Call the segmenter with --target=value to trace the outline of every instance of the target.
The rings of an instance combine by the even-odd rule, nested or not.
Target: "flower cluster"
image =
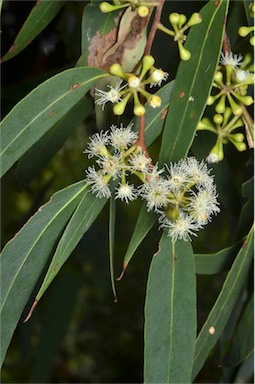
[[[154,108],[161,106],[161,99],[159,96],[152,94],[145,90],[146,85],[150,84],[150,87],[158,85],[161,86],[162,81],[167,80],[168,74],[161,69],[154,68],[155,59],[150,54],[143,57],[139,74],[124,72],[119,63],[113,64],[110,68],[110,74],[117,76],[123,80],[117,81],[115,87],[109,86],[109,91],[104,91],[97,88],[95,92],[96,99],[95,103],[104,106],[108,102],[114,103],[113,111],[115,115],[121,115],[124,113],[127,103],[132,97],[134,101],[134,106],[133,111],[135,115],[140,116],[145,113],[145,108],[139,99],[139,95],[146,99],[149,105]]]
[[[133,10],[137,9],[137,12],[140,17],[147,17],[150,11],[150,8],[155,7],[158,5],[157,1],[151,2],[153,1],[139,0],[113,0],[113,4],[109,4],[111,3],[105,1],[99,4],[100,9],[103,13],[107,13],[110,12],[131,6]]]
[[[186,37],[185,33],[189,28],[200,23],[201,23],[202,19],[200,13],[193,13],[187,22],[187,17],[183,14],[179,14],[175,12],[169,15],[169,20],[174,30],[170,30],[160,23],[158,25],[158,29],[168,34],[169,35],[174,37],[174,41],[177,42],[180,56],[180,58],[184,61],[190,60],[191,54],[186,48],[184,48],[183,44],[186,40],[187,36]]]
[[[243,133],[239,132],[233,134],[233,131],[243,126],[243,120],[238,116],[233,116],[231,110],[228,106],[222,114],[215,114],[213,118],[213,122],[207,118],[203,118],[199,123],[196,130],[206,130],[211,132],[217,135],[217,139],[215,144],[207,158],[208,163],[216,163],[224,159],[224,154],[223,145],[231,142],[236,148],[239,152],[246,150],[245,137]]]
[[[253,140],[253,128],[251,122],[246,120],[246,107],[253,104],[253,98],[247,94],[249,85],[253,84],[254,80],[254,73],[244,69],[247,66],[248,60],[243,61],[243,56],[230,52],[222,53],[219,65],[214,77],[213,88],[213,95],[210,95],[207,101],[207,105],[213,105],[216,101],[215,109],[215,113],[212,121],[206,117],[201,120],[197,126],[197,130],[204,130],[209,131],[217,135],[217,139],[206,160],[211,163],[216,163],[224,159],[224,144],[231,142],[239,152],[246,150],[245,136],[242,132],[232,133],[236,129],[244,126],[244,120],[246,125],[246,138],[250,147]]]
[[[242,105],[249,106],[253,104],[253,98],[247,94],[248,86],[254,83],[254,74],[239,68],[243,64],[241,55],[233,54],[232,52],[228,52],[221,55],[220,65],[214,77],[213,87],[218,91],[215,96],[209,96],[207,103],[208,105],[212,105],[217,99],[217,104],[215,108],[217,113],[223,113],[226,107],[226,99],[234,115],[239,116],[243,113]]]
[[[174,242],[178,239],[187,240],[211,220],[212,215],[219,213],[216,191],[212,177],[205,163],[200,163],[193,157],[166,166],[162,169],[158,169],[158,165],[153,166],[151,161],[137,144],[137,134],[131,130],[131,126],[119,128],[113,125],[109,131],[97,133],[92,136],[85,152],[89,158],[96,157],[97,168],[91,165],[86,172],[86,180],[92,193],[95,193],[97,197],[111,197],[113,187],[115,199],[119,199],[128,203],[139,196],[146,200],[148,211],[154,210],[159,216],[160,228],[165,229]],[[135,175],[139,181],[137,186],[131,183],[129,177]],[[114,187],[109,184],[111,180],[116,180]]]

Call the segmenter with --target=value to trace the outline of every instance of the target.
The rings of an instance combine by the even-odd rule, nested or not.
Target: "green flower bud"
[[[202,18],[200,14],[198,13],[193,13],[188,22],[187,25],[190,27],[194,25],[196,25],[202,22]]]
[[[144,17],[148,16],[149,12],[149,8],[146,6],[139,6],[137,10],[138,14],[140,17]]]
[[[101,12],[106,13],[114,11],[122,8],[130,6],[128,5],[130,4],[113,5],[106,2],[102,2],[99,6],[99,7],[101,11]]]
[[[128,101],[131,95],[132,94],[128,94],[122,101],[114,105],[113,110],[114,114],[117,115],[122,115],[124,112]]]
[[[166,211],[166,217],[171,220],[175,221],[176,220],[179,218],[179,212],[178,208],[177,208],[173,206],[169,206]]]
[[[236,92],[233,91],[232,93],[235,97],[237,99],[242,103],[247,106],[248,106],[252,105],[254,101],[252,97],[250,96],[244,96],[240,95]]]
[[[245,137],[242,133],[237,133],[233,134],[228,134],[227,137],[230,141],[231,139],[239,143],[243,142]]]
[[[251,32],[255,29],[254,28],[253,26],[250,27],[246,26],[241,26],[238,31],[238,32],[241,37],[245,37]]]
[[[225,104],[226,100],[226,96],[224,93],[220,98],[219,102],[218,103],[215,108],[215,109],[218,114],[222,114],[225,110],[226,106]]]
[[[252,36],[249,41],[252,46],[254,46],[254,36]]]
[[[219,136],[215,145],[210,152],[209,157],[213,158],[215,160],[212,162],[218,162],[223,160],[224,156],[223,144],[222,139],[219,139]]]
[[[231,141],[238,151],[241,152],[245,151],[247,147],[246,148],[246,144],[243,142],[237,142],[233,140],[234,141]]]
[[[215,76],[214,74],[214,79],[216,82],[221,84],[223,79],[223,75],[221,71],[216,71]]]
[[[136,116],[140,116],[144,115],[146,110],[145,111],[145,107],[140,104],[141,105],[135,105],[133,109],[133,111]]]
[[[180,19],[180,15],[178,13],[174,12],[175,13],[171,13],[169,16],[169,20],[172,25],[177,25]]]
[[[178,41],[178,43],[180,58],[184,61],[188,61],[191,57],[191,53],[186,49],[185,49],[180,41]]]
[[[227,94],[228,100],[233,113],[236,116],[240,116],[242,113],[242,109],[240,105],[239,105],[235,102],[230,94]]]
[[[187,18],[184,14],[180,14],[179,17],[178,27],[181,28],[185,23],[187,19]]]
[[[211,105],[215,102],[215,98],[214,97],[210,95],[207,100],[207,105]]]
[[[152,55],[147,55],[143,57],[142,64],[142,70],[139,76],[140,79],[142,79],[147,71],[152,67],[155,62],[155,60]]]
[[[124,79],[126,79],[126,76],[123,71],[120,65],[121,64],[116,63],[114,64],[112,64],[109,71],[110,73],[116,76],[118,76]]]
[[[215,114],[213,118],[213,122],[214,120],[215,124],[220,124],[218,125],[222,124],[223,120],[223,116],[220,114]]]

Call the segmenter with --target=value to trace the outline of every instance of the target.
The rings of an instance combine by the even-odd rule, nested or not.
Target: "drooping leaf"
[[[208,356],[211,350],[217,341],[222,332],[238,298],[247,278],[247,274],[253,257],[253,250],[254,228],[252,227],[231,268],[224,283],[221,291],[211,311],[198,336],[196,343],[196,350],[193,371],[193,380],[200,370]]]
[[[177,74],[163,133],[160,154],[160,164],[176,161],[186,156],[195,136],[196,128],[204,110],[211,88],[221,49],[226,14],[228,7],[228,1],[211,1],[204,6],[200,13],[202,17],[202,23],[191,28],[185,46],[191,53],[191,57],[188,61],[180,63]]]
[[[83,180],[56,193],[48,203],[42,207],[37,212],[4,248],[0,257],[1,279],[1,365],[4,358],[12,336],[22,312],[43,269],[46,264],[54,246],[58,238],[77,205],[85,192],[86,185]]]
[[[234,366],[239,364],[243,361],[250,355],[251,355],[254,350],[254,293],[250,298],[243,312],[235,333],[231,341],[230,347],[225,357],[223,362],[223,366]]]
[[[58,74],[49,79],[37,87],[18,103],[3,120],[0,127],[1,139],[1,152],[0,156],[1,164],[1,176],[36,142],[66,114],[81,98],[98,80],[106,75],[102,70],[95,68],[84,67],[86,68],[77,68],[69,69]]]
[[[213,254],[195,254],[195,258],[196,274],[216,274],[229,269],[237,253],[240,248],[240,242],[236,244],[221,250]]]
[[[68,138],[73,132],[86,118],[91,111],[93,106],[92,99],[87,96],[83,98],[55,125],[24,154],[18,162],[15,175],[19,185],[24,186],[36,176],[40,174],[50,161],[53,156],[59,151]]]
[[[164,234],[161,239],[158,253],[153,256],[148,278],[145,307],[145,327],[144,336],[145,348],[144,383],[190,383],[195,348],[196,330],[196,283],[193,253],[190,243],[178,241],[173,250],[171,240]]]
[[[74,212],[59,242],[40,289],[36,297],[36,303],[40,300],[46,290],[58,273],[82,237],[88,230],[96,218],[103,208],[107,200],[106,198],[98,198],[87,189]]]
[[[34,39],[52,20],[57,14],[65,3],[65,1],[44,1],[39,0],[35,4],[33,8],[25,22],[19,32],[14,42],[9,50],[3,57],[1,60],[3,62],[8,60],[14,57],[29,45]]]

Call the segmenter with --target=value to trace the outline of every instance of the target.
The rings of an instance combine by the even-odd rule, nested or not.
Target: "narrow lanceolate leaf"
[[[60,240],[58,244],[57,248],[42,284],[42,285],[37,295],[35,303],[39,301],[50,284],[60,270],[62,266],[71,254],[82,237],[88,230],[100,212],[103,208],[107,200],[106,198],[101,198],[101,200],[87,190],[84,193],[83,197],[79,203]]]
[[[232,340],[231,339],[231,344],[229,349],[225,357],[223,362],[223,366],[234,366],[239,364],[251,355],[254,351],[254,294],[252,294],[243,312],[235,333]]]
[[[196,329],[196,283],[193,253],[190,243],[179,241],[175,244],[175,251],[172,247],[171,240],[164,234],[161,239],[158,253],[154,255],[150,268],[146,294],[145,311],[145,350],[144,383],[191,383],[191,375],[195,349]]]
[[[61,149],[65,142],[78,126],[87,118],[88,114],[92,111],[93,105],[92,99],[86,95],[56,124],[22,156],[18,162],[15,175],[19,185],[24,186],[36,176],[40,174],[50,161],[55,154]]]
[[[225,281],[221,291],[211,311],[198,336],[196,343],[196,350],[193,371],[193,380],[200,370],[208,356],[211,350],[217,341],[223,330],[231,313],[243,287],[246,281],[249,268],[253,258],[253,249],[254,229],[253,226],[248,235],[244,244],[240,250]]]
[[[239,243],[223,249],[215,253],[211,254],[195,254],[195,265],[197,274],[216,274],[229,269],[240,247],[240,241]]]
[[[83,68],[77,68],[69,69],[52,77],[37,87],[18,103],[3,120],[0,127],[1,141],[1,151],[0,155],[1,167],[1,176],[36,142],[53,126],[76,104],[81,98],[98,80],[106,75],[101,69],[85,67]]]
[[[86,185],[83,180],[56,193],[49,202],[38,210],[38,211],[4,248],[0,256],[1,283],[1,365],[4,358],[11,339],[19,319],[37,281],[42,271],[48,260],[56,241],[83,195],[85,191]]]
[[[115,227],[116,207],[116,202],[113,196],[110,200],[109,211],[109,246],[110,266],[110,270],[111,282],[114,299],[115,302],[117,302],[117,297],[115,285],[114,268],[114,249],[115,231]]]
[[[65,3],[66,2],[60,1],[37,1],[34,6],[28,17],[20,30],[13,44],[7,53],[2,57],[2,62],[6,61],[15,56],[19,53],[31,43],[34,39],[51,21],[57,14]]]
[[[176,161],[186,156],[194,138],[197,125],[203,113],[210,91],[221,48],[224,28],[224,22],[228,6],[228,0],[215,1],[211,0],[200,12],[202,19],[201,23],[191,28],[185,46],[191,53],[191,59],[180,64],[175,82],[168,113],[162,138],[162,142],[160,154],[160,163],[162,164],[171,161]]]

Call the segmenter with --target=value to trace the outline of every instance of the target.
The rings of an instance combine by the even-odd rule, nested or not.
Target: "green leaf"
[[[242,316],[238,325],[235,333],[231,341],[231,344],[226,356],[225,357],[223,363],[224,366],[234,366],[239,364],[250,356],[254,350],[254,293],[250,298],[242,314]]]
[[[243,246],[240,250],[228,274],[221,291],[211,311],[198,336],[196,343],[196,351],[193,372],[193,380],[200,370],[208,356],[211,350],[217,341],[222,332],[233,309],[247,278],[247,274],[253,257],[253,243],[254,235],[252,227]]]
[[[181,62],[179,66],[171,99],[168,113],[162,138],[162,143],[160,153],[160,163],[174,162],[186,156],[195,136],[196,128],[204,110],[210,91],[215,71],[218,64],[219,55],[221,50],[222,41],[225,23],[224,23],[228,6],[228,1],[222,1],[216,2],[212,0],[201,10],[202,23],[191,28],[185,46],[191,53],[191,59],[185,62]]]
[[[52,20],[57,14],[65,3],[65,1],[37,1],[25,22],[19,32],[14,42],[9,50],[3,57],[2,62],[6,61],[14,57],[30,44],[34,39]]]
[[[40,289],[36,297],[36,303],[40,300],[46,290],[60,270],[62,266],[71,254],[82,237],[88,230],[103,208],[107,200],[105,197],[100,199],[86,189],[83,196],[71,218],[60,240]]]
[[[84,121],[91,111],[93,106],[92,99],[87,96],[85,96],[56,124],[37,142],[26,152],[18,162],[15,175],[19,185],[23,186],[30,182],[34,177],[40,174],[50,161],[55,154],[60,150],[67,139],[80,124]]]
[[[239,219],[238,228],[238,235],[237,235],[239,238],[245,234],[252,224],[254,219],[254,177],[250,178],[250,179],[243,183],[242,188],[242,195],[244,199],[247,199],[243,205]]]
[[[240,242],[238,243],[212,254],[195,254],[195,258],[196,274],[216,274],[229,269],[237,253],[240,248]]]
[[[181,241],[176,242],[174,251],[170,238],[164,234],[161,239],[158,253],[153,256],[148,278],[145,307],[145,355],[144,378],[144,383],[190,383],[195,348],[196,330],[196,283],[193,253],[190,243]]]
[[[109,215],[109,246],[110,266],[110,272],[112,289],[114,298],[114,302],[117,302],[117,297],[115,285],[114,268],[114,247],[115,231],[115,227],[116,207],[116,202],[113,196],[110,198]]]
[[[86,185],[83,180],[56,193],[49,202],[40,208],[37,212],[5,247],[0,256],[1,282],[1,364],[4,358],[14,331],[24,308],[40,275],[48,260],[56,241],[83,195]]]
[[[76,104],[81,98],[98,80],[106,75],[102,70],[94,68],[84,67],[86,68],[77,68],[69,69],[58,74],[49,79],[37,87],[18,103],[3,120],[0,127],[1,139],[1,152],[0,156],[1,164],[1,176],[36,142],[53,126]]]

